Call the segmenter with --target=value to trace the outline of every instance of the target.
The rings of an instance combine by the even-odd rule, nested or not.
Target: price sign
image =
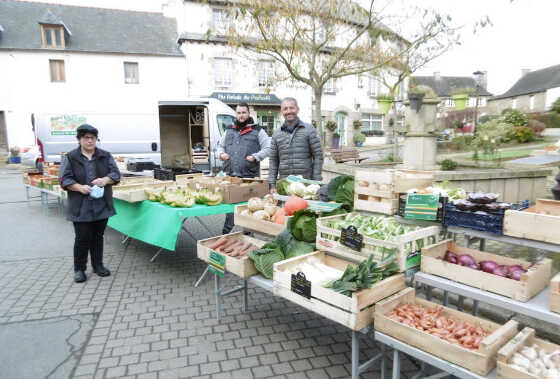
[[[437,220],[437,216],[439,204],[439,194],[408,194],[406,204],[405,212],[403,217],[410,219],[433,220]]]
[[[221,277],[223,277],[225,272],[225,265],[226,257],[214,251],[210,251],[209,262],[209,271]]]
[[[341,230],[341,236],[340,243],[345,246],[357,251],[361,251],[363,242],[363,235],[359,234],[355,226],[351,225],[350,226]]]
[[[291,274],[291,291],[301,296],[305,297],[310,300],[311,296],[311,282],[307,280],[303,272],[299,272],[296,274]]]

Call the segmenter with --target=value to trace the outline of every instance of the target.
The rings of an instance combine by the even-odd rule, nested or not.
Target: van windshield
[[[234,123],[235,117],[231,115],[222,114],[218,114],[220,115],[217,115],[217,121],[218,127],[220,131],[220,135],[224,133],[225,129],[232,125]]]

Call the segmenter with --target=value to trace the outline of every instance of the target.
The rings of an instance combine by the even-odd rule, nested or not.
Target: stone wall
[[[513,99],[517,99],[517,103],[515,109],[525,112],[542,112],[546,110],[546,92],[541,92],[530,95],[524,95],[520,96],[488,101],[488,113],[492,115],[500,114],[503,110],[509,108],[513,108]],[[534,106],[532,110],[530,107],[530,97],[534,95]]]

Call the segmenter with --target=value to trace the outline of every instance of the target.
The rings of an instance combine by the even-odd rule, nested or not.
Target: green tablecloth
[[[175,208],[162,204],[158,202],[144,201],[136,203],[129,203],[118,199],[114,199],[114,204],[117,214],[113,216],[109,219],[108,225],[112,228],[128,236],[146,243],[170,250],[174,251],[178,234],[181,229],[184,218],[230,213],[234,211],[235,204],[222,204],[215,206],[209,206],[197,204],[190,208]]]

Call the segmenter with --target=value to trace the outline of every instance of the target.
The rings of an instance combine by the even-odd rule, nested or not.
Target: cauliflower
[[[264,205],[265,205],[262,199],[258,198],[254,197],[256,198],[250,198],[248,202],[248,207],[251,212],[259,211],[264,209]]]
[[[288,188],[287,192],[291,195],[296,195],[300,197],[303,197],[305,193],[306,187],[303,183],[299,182],[292,182]]]

